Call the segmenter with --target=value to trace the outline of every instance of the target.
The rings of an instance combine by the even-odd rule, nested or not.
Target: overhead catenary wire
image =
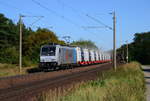
[[[86,16],[90,18],[99,23],[107,28],[109,28],[111,31],[112,29],[113,28],[105,24],[101,21],[87,14]]]
[[[42,8],[46,10],[52,14],[53,14],[58,17],[70,23],[78,28],[80,28],[89,33],[94,33],[90,31],[85,28],[81,28],[83,27],[81,26],[76,23],[75,23],[68,18],[64,16],[61,15],[55,11],[47,7],[39,2],[35,0],[32,0],[33,2]]]
[[[62,0],[57,0],[58,2],[61,3],[63,6],[65,6],[71,9],[70,10],[72,10],[72,12],[73,12],[77,14],[77,16],[79,16],[80,19],[81,19],[83,22],[87,24],[87,22],[85,20],[82,15],[84,15],[85,16],[85,13],[84,13],[80,11],[80,12],[69,4],[67,3],[62,1]],[[82,15],[81,15],[82,14]]]
[[[78,10],[68,4],[65,3],[65,2],[63,2],[62,0],[56,0],[59,1],[61,4],[65,5],[70,8],[73,12],[76,12],[77,15],[80,17],[80,19],[82,19],[82,21],[84,21],[86,24],[85,19],[82,16],[83,15],[87,17],[88,16],[89,17],[89,15],[86,14],[87,13],[81,12],[81,11],[79,12]],[[110,27],[103,23],[103,22],[99,21],[99,23],[101,23],[103,25],[107,27]],[[83,14],[81,15],[81,14]]]
[[[69,19],[59,14],[55,11],[45,6],[39,2],[35,0],[32,0],[34,3],[38,5],[42,8],[48,11],[52,14],[53,14],[58,17],[65,20],[66,21],[78,27],[80,27],[75,23],[73,22]]]
[[[77,14],[77,17],[78,15],[80,19],[86,24],[87,24],[87,23],[83,17],[81,16],[84,15],[84,17],[86,13],[83,13],[82,11],[82,15],[79,13],[79,11],[68,4],[67,4],[61,0],[56,0],[60,2],[58,3],[60,3],[66,6],[72,10],[73,12]],[[88,29],[82,26],[80,27],[83,28],[85,30],[86,30]],[[92,32],[88,31],[91,33],[94,33]],[[81,12],[81,11],[80,10],[80,12]],[[88,25],[89,25],[89,24],[88,23]]]
[[[34,0],[32,0],[33,2],[37,4],[41,7],[48,10],[49,11],[55,15],[60,17],[70,23],[77,27],[77,28],[81,28],[78,24],[77,24],[73,22],[67,18],[61,15],[60,15],[56,12],[44,6],[38,2]],[[4,2],[0,1],[2,6],[2,3],[4,5],[19,11],[19,15],[21,11],[22,12],[23,11],[19,8]],[[37,21],[41,19],[42,18],[40,18],[38,19],[32,23],[30,24],[29,25],[29,26],[33,26],[33,24],[37,22]],[[82,28],[82,29],[89,33],[93,33],[89,31],[84,28]],[[28,17],[38,17],[40,16],[33,16],[25,15]],[[31,13],[27,12],[30,14],[33,14]],[[23,12],[25,13],[24,10]]]
[[[61,18],[62,19],[63,19],[68,22],[77,27],[78,28],[80,28],[87,32],[91,34],[91,33],[96,34],[90,31],[85,28],[83,28],[79,25],[75,23],[69,19],[59,14],[53,10],[46,7],[38,2],[34,0],[32,0],[32,1],[41,7],[48,10],[49,11],[55,15]],[[19,11],[19,15],[21,11],[23,14],[23,12],[26,13],[19,8],[4,2],[0,1],[2,6],[2,3],[4,5]],[[30,24],[29,25],[29,26],[33,26],[33,24],[39,20],[40,20],[40,18],[38,19],[37,20]],[[36,17],[38,16],[33,16],[25,15],[28,17]],[[30,13],[28,14],[33,14],[31,13]],[[72,9],[73,9],[73,8],[72,7]],[[75,10],[74,9],[74,11],[75,11]],[[80,15],[80,17],[81,17],[81,16]],[[95,36],[95,35],[94,34],[94,36]]]
[[[80,11],[73,7],[69,4],[65,2],[64,2],[61,0],[56,0],[64,6],[68,6],[67,7],[71,9],[69,10],[71,10],[75,13],[76,13],[78,17],[79,15],[79,17],[82,21],[83,22],[87,25],[89,25],[82,16],[88,17],[86,16],[87,14],[83,12],[80,10]],[[90,28],[107,28],[104,26],[88,26],[84,27],[86,26],[81,26],[81,28],[88,32],[94,34],[92,35],[99,37],[99,36],[95,34],[97,33],[94,33],[88,30]],[[103,23],[103,25],[104,25],[104,24]]]
[[[64,6],[67,6],[69,8],[75,13],[77,14],[82,21],[86,24],[87,24],[87,23],[83,17],[82,16],[83,15],[85,16],[88,17],[86,16],[90,17],[92,17],[83,12],[80,11],[82,10],[79,11],[75,8],[69,5],[67,2],[67,5],[65,1],[64,3],[62,0],[56,0]],[[86,29],[99,28],[108,28],[112,30],[112,27],[109,26],[105,24],[101,21],[99,20],[93,18],[95,17],[90,18],[101,24],[102,25],[104,26],[80,26],[85,30],[86,30],[90,33],[94,34],[94,35],[96,34]],[[89,25],[89,24],[88,23],[88,25]],[[81,15],[81,14],[82,14],[82,15]]]
[[[32,17],[32,18],[34,17],[39,18],[33,22],[30,24],[29,23],[29,27],[32,27],[33,25],[34,24],[43,18],[45,16],[31,16],[32,13],[30,12],[25,12],[31,14],[29,15],[25,14],[25,16],[23,13],[23,16],[28,17]],[[14,6],[14,5],[4,2],[0,1],[1,5],[2,5],[2,4],[6,6],[14,9],[20,12],[19,13],[19,14],[23,11],[19,8]],[[16,21],[18,20],[16,19],[15,19]],[[24,10],[23,12],[25,13]],[[22,20],[22,22],[23,22],[23,21]]]
[[[86,13],[84,13],[80,11],[80,12],[76,9],[68,4],[67,4],[61,0],[56,0],[60,2],[58,3],[60,3],[67,6],[69,8],[75,13],[78,15],[76,16],[80,16],[79,17],[85,24],[89,25],[82,16],[83,15],[84,16],[86,17]],[[86,30],[90,27],[97,27],[95,26],[87,26],[89,27],[80,26],[85,30]],[[104,27],[102,26],[98,26],[102,28]],[[89,32],[92,33],[94,32]],[[82,15],[81,15],[81,14],[82,14]]]
[[[43,18],[43,16],[39,17],[41,16],[38,17],[37,15],[38,19],[31,23],[29,26],[32,27],[33,25],[34,24]]]
[[[84,28],[76,23],[67,18],[62,15],[59,14],[55,11],[43,5],[38,1],[34,0],[32,0],[32,1],[41,7],[48,10],[48,11],[66,21],[70,23],[78,28],[80,28],[87,32],[91,34],[94,34],[93,36],[97,38],[97,35],[94,35],[97,34],[91,31],[86,28]],[[23,15],[23,12],[29,14],[33,14],[30,12],[22,11],[21,9],[9,3],[7,3],[0,1],[1,3],[1,5],[5,5],[6,6],[14,9],[20,12],[19,13],[19,14],[22,13]],[[80,12],[76,9],[65,3],[64,5],[67,5],[67,7],[71,8],[72,11],[76,13],[79,17],[80,18],[81,18],[83,22],[84,20],[85,24],[86,22],[82,16],[83,14],[84,15],[86,14],[82,12],[80,10]],[[33,26],[34,23],[38,21],[38,18],[37,20],[30,24],[29,25],[29,26]],[[63,4],[62,0],[61,1]],[[27,16],[30,17],[32,16]],[[81,12],[82,14],[81,16]]]

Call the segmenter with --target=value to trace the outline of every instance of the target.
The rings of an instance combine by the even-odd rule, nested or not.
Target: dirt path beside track
[[[150,101],[150,66],[145,66],[143,64],[142,68],[144,73],[144,75],[146,86],[146,101]]]

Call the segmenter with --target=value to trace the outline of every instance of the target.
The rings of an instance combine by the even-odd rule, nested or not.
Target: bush
[[[11,48],[6,48],[2,50],[1,49],[0,56],[0,62],[4,63],[17,64],[19,63],[19,51],[16,51],[18,50],[14,47],[9,47]]]
[[[26,56],[25,55],[22,59],[22,62],[23,66],[27,67],[25,66],[31,66],[33,64],[30,59]]]

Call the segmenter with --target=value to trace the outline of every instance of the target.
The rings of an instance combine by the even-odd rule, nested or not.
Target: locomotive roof
[[[60,46],[73,47],[78,47],[76,46],[66,45],[54,44],[47,44],[42,46]]]

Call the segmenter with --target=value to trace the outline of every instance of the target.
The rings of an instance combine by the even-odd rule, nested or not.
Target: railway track
[[[29,75],[23,75],[23,77],[19,76],[7,78],[0,79],[0,82],[6,80],[7,82],[7,84],[10,79],[11,80],[13,79],[15,82],[15,78],[17,80],[19,80],[20,78],[25,79],[21,81],[23,81],[23,83],[16,82],[16,86],[14,82],[10,85],[12,86],[8,85],[0,88],[0,101],[29,101],[29,99],[33,99],[31,98],[37,95],[43,91],[50,89],[55,89],[53,88],[61,87],[67,85],[69,85],[76,82],[91,80],[95,79],[97,77],[97,73],[98,73],[111,68],[112,66],[112,65],[107,63],[107,64],[96,65],[88,66],[89,69],[82,67],[83,68],[81,71],[80,68],[76,68],[80,70],[73,69],[71,72],[67,72],[63,74],[59,75],[54,75],[48,76],[48,74],[59,74],[59,70],[58,72],[51,72],[46,74],[42,73],[33,74]],[[27,78],[27,77],[30,77],[28,81]],[[40,77],[39,79],[38,81],[38,77]],[[7,79],[8,79],[9,79],[8,82]],[[43,80],[42,78],[43,75]],[[36,76],[36,80],[35,78]],[[46,77],[47,76],[49,77]]]

